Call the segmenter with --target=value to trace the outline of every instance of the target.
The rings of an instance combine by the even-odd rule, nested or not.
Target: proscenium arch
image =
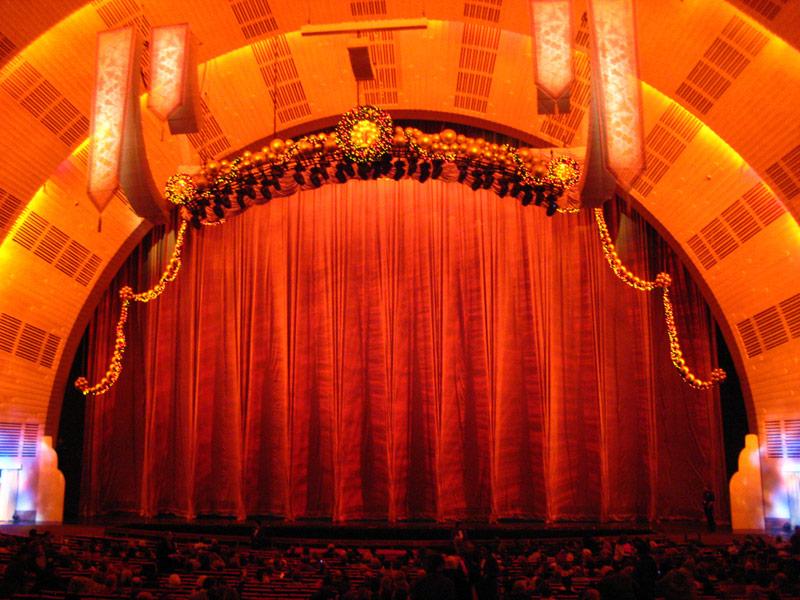
[[[795,124],[800,95],[800,57],[795,40],[782,29],[777,36],[768,29],[779,21],[756,23],[741,2],[689,5],[651,0],[637,3],[642,77],[708,126],[693,139],[648,196],[630,192],[663,236],[672,239],[703,287],[708,289],[725,318],[717,321],[728,325],[729,347],[743,367],[739,371],[746,396],[751,399],[751,431],[771,415],[796,412],[798,340],[791,337],[783,344],[750,357],[736,326],[800,292],[800,234],[795,220],[788,213],[769,223],[710,268],[705,268],[687,242],[716,220],[762,177],[800,138]],[[74,198],[84,198],[80,146],[49,143],[46,130],[8,94],[0,92],[0,105],[8,116],[0,145],[10,156],[0,171],[0,189],[30,200],[26,206],[106,261],[90,288],[77,288],[30,251],[13,244],[8,225],[0,231],[7,236],[0,252],[0,269],[12,276],[0,286],[0,310],[63,337],[56,358],[57,374],[0,351],[0,415],[47,420],[50,433],[57,428],[60,394],[67,382],[62,372],[71,363],[82,314],[87,322],[91,300],[147,229],[117,200],[104,217],[103,234],[95,233],[96,215],[84,207],[73,207]],[[438,3],[427,8],[429,18],[440,23],[423,37],[429,48],[453,50],[421,56],[398,38],[399,103],[383,105],[389,112],[434,110],[452,116],[442,120],[480,119],[496,131],[530,122],[529,133],[534,136],[542,120],[534,116],[530,75],[530,39],[525,32],[524,3],[506,2],[496,23],[463,17],[463,5]],[[259,73],[225,2],[212,12],[211,2],[198,8],[198,16],[181,13],[176,2],[160,2],[143,11],[153,24],[193,19],[203,36],[207,101],[227,135],[237,120],[247,123],[247,139],[231,133],[231,145],[242,148],[270,133],[269,124],[260,128],[244,114],[222,115],[217,107],[244,108],[233,96],[254,94],[266,105]],[[69,4],[77,9],[18,53],[17,59],[28,60],[76,106],[88,107],[92,60],[85,48],[93,46],[95,32],[107,28],[92,5]],[[353,106],[355,86],[336,92],[329,81],[351,81],[347,65],[332,70],[324,54],[335,55],[333,41],[316,50],[295,32],[306,16],[293,14],[294,6],[274,1],[273,8],[309,97],[311,114],[286,122],[277,135],[299,135],[314,119],[329,119]],[[769,40],[705,115],[674,91],[734,17]],[[453,106],[453,94],[460,37],[464,24],[501,29],[486,114]],[[161,139],[161,125],[145,112],[145,125],[150,161],[159,182],[175,171],[176,164],[198,162],[186,139]],[[666,105],[645,88],[645,134],[653,130]],[[351,20],[348,2],[332,3],[322,9],[321,20]],[[389,17],[418,16],[419,2],[391,8]],[[762,82],[780,80],[784,85],[780,96]],[[797,199],[780,196],[797,216]],[[780,19],[798,14],[796,6],[788,6]],[[250,60],[243,71],[230,56]],[[770,144],[752,143],[762,134],[770,138]],[[37,290],[25,289],[31,280],[40,284]],[[740,108],[750,109],[749,118],[741,118]],[[12,209],[16,217],[26,205]],[[331,96],[329,105],[319,98]]]

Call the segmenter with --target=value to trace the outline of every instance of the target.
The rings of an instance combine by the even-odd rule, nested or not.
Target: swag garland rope
[[[181,256],[188,224],[186,220],[182,220],[178,230],[172,255],[158,282],[152,288],[136,294],[131,287],[126,285],[120,289],[119,294],[121,301],[120,315],[115,328],[115,346],[109,366],[104,376],[95,385],[90,385],[86,377],[80,377],[74,382],[75,387],[85,395],[100,395],[105,393],[117,382],[122,370],[122,364],[127,343],[126,339],[125,326],[127,321],[129,305],[131,301],[146,303],[157,299],[165,290],[168,284],[175,280],[182,265]]]
[[[687,365],[683,355],[675,321],[673,305],[670,298],[671,276],[665,272],[659,272],[654,281],[649,281],[634,275],[622,262],[613,243],[604,217],[602,208],[594,208],[594,214],[604,255],[612,271],[623,283],[637,290],[649,292],[659,287],[662,291],[663,310],[670,346],[670,357],[673,365],[685,383],[694,388],[700,390],[708,389],[726,379],[726,372],[720,368],[715,368],[711,372],[708,380],[704,380],[695,375]]]
[[[85,395],[101,395],[109,391],[121,375],[127,342],[125,328],[131,301],[146,303],[157,299],[178,275],[188,226],[222,225],[233,206],[229,197],[234,194],[239,209],[271,200],[270,187],[280,192],[280,178],[289,169],[294,169],[294,178],[300,189],[305,181],[301,174],[307,167],[317,179],[312,185],[316,187],[329,178],[327,170],[331,160],[338,161],[337,178],[342,184],[355,174],[354,163],[362,179],[392,176],[397,180],[413,174],[421,160],[419,179],[436,178],[446,163],[457,166],[459,183],[468,183],[474,189],[494,189],[499,196],[520,197],[522,205],[545,205],[548,214],[577,214],[581,209],[572,205],[560,206],[557,201],[580,180],[580,165],[568,156],[553,157],[549,162],[537,159],[529,149],[490,144],[481,139],[473,140],[448,129],[430,136],[412,128],[398,128],[392,137],[391,118],[377,107],[363,106],[344,114],[332,137],[321,134],[306,136],[294,142],[276,139],[259,153],[245,152],[230,162],[208,163],[198,179],[182,173],[169,177],[165,190],[167,199],[181,211],[181,218],[172,255],[158,282],[150,289],[136,293],[127,285],[120,289],[121,307],[115,330],[115,345],[108,369],[94,386],[84,377],[79,377],[73,385]],[[707,381],[693,374],[683,359],[669,292],[671,277],[662,271],[653,282],[635,276],[622,265],[608,231],[601,209],[594,209],[595,216],[605,257],[616,276],[629,286],[643,292],[661,288],[672,362],[684,381],[694,389],[707,389],[727,378],[723,369],[714,369]],[[256,202],[256,175],[262,177],[261,192],[262,202]],[[501,175],[495,190],[494,173]]]

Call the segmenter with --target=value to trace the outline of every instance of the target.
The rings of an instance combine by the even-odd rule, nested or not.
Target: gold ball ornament
[[[307,140],[303,139],[297,142],[297,150],[302,154],[309,154],[313,151],[314,147],[312,143]]]
[[[457,135],[454,130],[448,128],[443,130],[440,135],[442,141],[447,144],[452,144],[457,139]]]

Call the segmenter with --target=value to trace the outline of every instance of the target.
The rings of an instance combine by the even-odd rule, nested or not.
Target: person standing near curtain
[[[714,512],[715,494],[711,491],[710,486],[706,486],[703,496],[703,508],[707,522],[708,531],[713,533],[716,529],[716,526]]]

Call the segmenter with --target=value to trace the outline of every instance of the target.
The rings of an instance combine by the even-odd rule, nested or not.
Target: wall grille
[[[772,306],[752,316],[766,350],[770,350],[787,342],[789,338],[780,315],[776,306]]]
[[[760,342],[753,323],[749,318],[737,323],[737,329],[744,344],[747,355],[751,358],[756,356],[762,353],[761,343]]]
[[[771,350],[787,343],[792,339],[800,339],[800,293],[797,293],[772,306],[768,307],[757,313],[750,319],[746,319],[737,324],[737,329],[744,345],[747,356],[751,358],[760,354],[764,351]]]
[[[0,239],[2,239],[2,235],[10,228],[13,222],[23,205],[22,200],[0,187]]]
[[[201,113],[201,125],[200,130],[196,133],[186,134],[189,140],[195,148],[200,156],[204,160],[209,160],[220,154],[224,153],[230,149],[230,143],[218,122],[210,110],[204,99],[200,99]]]
[[[356,17],[370,17],[386,15],[387,13],[387,9],[385,0],[352,0],[350,3],[351,16]]]
[[[310,107],[287,41],[283,34],[250,44],[252,51],[269,94],[275,103],[278,121],[282,123],[301,119],[311,114]]]
[[[0,350],[8,353],[12,353],[14,348],[17,337],[22,326],[22,320],[2,312],[0,315]]]
[[[765,421],[765,427],[767,446],[767,454],[768,458],[783,458],[783,449],[781,421],[776,420]]]
[[[0,33],[0,67],[13,55],[16,50],[16,46],[12,40],[8,38],[5,34]]]
[[[278,26],[267,0],[230,0],[230,6],[245,39],[248,40],[261,37],[277,30]]]
[[[778,0],[777,2],[772,0],[740,0],[740,2],[753,10],[753,11],[769,20],[773,20],[779,13],[783,5],[785,5],[789,0]]]
[[[662,114],[645,139],[645,160],[646,168],[632,180],[631,186],[643,196],[647,196],[664,176],[701,129],[702,123],[690,113],[677,104],[673,103]]]
[[[35,458],[37,454],[37,450],[40,427],[38,423],[26,423],[0,422],[0,457],[7,458]]]
[[[779,303],[779,308],[785,319],[789,329],[790,334],[792,338],[800,338],[800,293],[799,293]]]
[[[767,445],[767,457],[774,459],[796,459],[800,458],[800,419],[786,419],[782,420],[770,420],[765,422],[765,429]]]
[[[488,108],[488,100],[491,90],[492,80],[501,31],[495,27],[469,23],[465,23],[463,28],[459,63],[454,100],[454,106],[474,112],[486,112]]]
[[[733,16],[721,33],[710,45],[676,90],[676,95],[701,114],[707,114],[735,80],[767,43],[768,38],[756,29],[737,16]]]
[[[706,270],[714,266],[717,262],[716,258],[713,255],[705,242],[701,239],[699,235],[696,234],[687,241],[687,245],[692,249]]]
[[[800,144],[766,169],[766,171],[777,189],[788,199],[794,198],[800,194]]]
[[[711,222],[701,229],[701,234],[711,248],[720,260],[723,259],[733,252],[738,246],[737,242],[723,223],[718,219],[713,219]]]
[[[759,182],[720,213],[720,217],[714,219],[701,229],[700,234],[692,236],[687,243],[705,269],[711,268],[739,247],[751,239],[759,232],[786,212],[785,208],[763,183]]]
[[[371,65],[375,76],[374,80],[361,82],[364,92],[365,103],[383,106],[397,104],[398,100],[398,75],[396,54],[397,50],[394,40],[394,35],[391,31],[359,33],[358,38],[367,39]]]
[[[48,368],[52,368],[61,341],[60,337],[43,329],[24,322],[18,318],[6,313],[0,313],[0,350],[31,362],[37,363]]]
[[[503,0],[474,0],[465,2],[464,6],[463,15],[465,18],[478,20],[493,23],[499,23]]]
[[[36,69],[26,61],[18,57],[9,63],[10,67],[8,76],[0,83],[0,87],[15,100],[66,146],[70,147],[87,136],[89,128],[89,120],[67,99]]]
[[[21,219],[19,226],[15,232],[12,239],[26,249],[33,252],[36,256],[84,286],[88,286],[96,274],[98,269],[102,263],[102,259],[87,248],[71,238],[67,234],[33,211],[28,211]]]

